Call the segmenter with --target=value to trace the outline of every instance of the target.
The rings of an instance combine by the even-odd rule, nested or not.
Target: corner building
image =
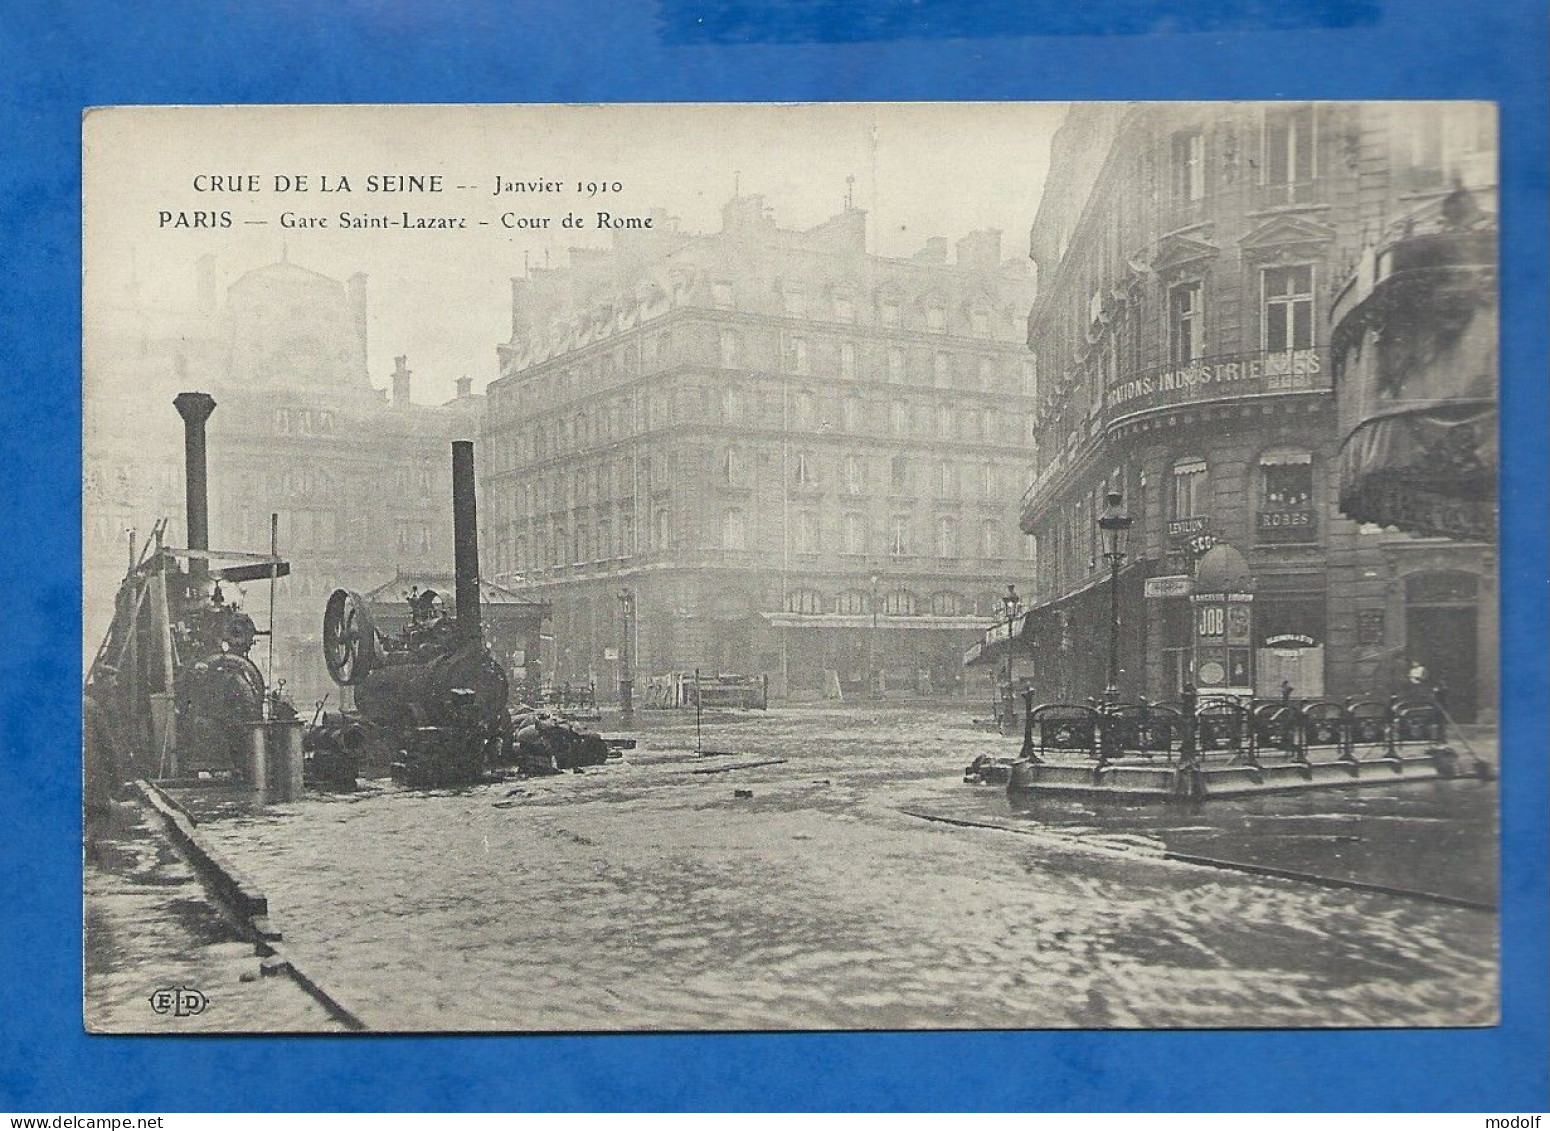
[[[497,580],[553,602],[554,647],[544,659],[554,682],[614,687],[623,657],[632,657],[635,680],[688,670],[769,677],[772,696],[951,693],[961,687],[963,650],[1001,613],[1000,594],[1028,571],[1015,520],[1033,408],[1022,321],[1032,294],[1026,263],[1002,261],[998,231],[930,241],[911,259],[885,258],[866,251],[866,213],[851,207],[808,231],[780,228],[759,196],[740,196],[725,204],[721,231],[694,236],[659,214],[650,230],[617,233],[610,249],[574,252],[570,265],[513,280],[512,334],[488,394],[484,515]]]
[[[1349,520],[1338,509],[1340,433],[1336,417],[1329,317],[1332,295],[1394,218],[1444,192],[1447,173],[1488,142],[1466,119],[1480,108],[1287,103],[1077,107],[1053,142],[1052,177],[1029,237],[1039,285],[1028,328],[1038,379],[1033,481],[1022,502],[1020,527],[1034,539],[1038,561],[1034,607],[1024,630],[1037,652],[1035,685],[1044,699],[1086,698],[1104,687],[1109,585],[1097,521],[1107,492],[1120,491],[1134,523],[1119,584],[1121,695],[1173,699],[1187,682],[1209,691],[1277,696],[1286,682],[1298,698],[1403,693],[1415,658],[1394,610],[1393,593],[1428,587],[1409,573],[1429,555],[1412,536]],[[1459,667],[1452,700],[1468,718],[1491,710],[1495,672],[1485,660]],[[1240,578],[1222,605],[1197,592],[1196,564],[1224,544],[1211,576]],[[1489,553],[1449,547],[1447,567],[1489,577],[1495,566]],[[1481,614],[1475,640],[1482,655],[1494,649],[1494,615]],[[1476,163],[1473,175],[1494,177],[1494,162]]]

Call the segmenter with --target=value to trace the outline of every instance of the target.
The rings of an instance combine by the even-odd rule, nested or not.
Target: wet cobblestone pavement
[[[84,905],[87,944],[84,971],[84,1020],[88,1031],[108,1033],[165,1033],[285,1031],[330,1031],[340,1029],[327,1012],[287,977],[262,977],[254,943],[241,937],[210,900],[193,871],[153,829],[150,818],[139,806],[127,803],[117,806],[108,829],[86,850]],[[207,1003],[199,1014],[157,1013],[150,1004],[153,992],[183,986],[203,993]]]
[[[215,843],[269,895],[271,918],[312,973],[377,1029],[517,1030],[1485,1025],[1496,1018],[1496,915],[1402,896],[1322,888],[1165,860],[1164,848],[1489,899],[1495,868],[1494,786],[1480,782],[1426,783],[1211,804],[1195,812],[1012,807],[1001,789],[963,785],[960,771],[977,754],[1015,749],[1016,741],[971,727],[967,706],[795,708],[706,718],[703,747],[729,754],[696,758],[693,717],[640,715],[641,746],[626,761],[580,775],[491,783],[460,791],[412,792],[383,781],[258,812],[196,789],[180,795]],[[1004,825],[1016,832],[921,820],[922,812]]]

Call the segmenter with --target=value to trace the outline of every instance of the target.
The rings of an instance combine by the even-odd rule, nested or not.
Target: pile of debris
[[[599,732],[585,727],[556,712],[524,705],[513,706],[510,737],[506,745],[505,760],[526,775],[552,774],[602,765],[617,755]]]

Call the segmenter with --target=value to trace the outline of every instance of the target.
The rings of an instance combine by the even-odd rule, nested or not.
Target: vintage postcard
[[[84,118],[84,1022],[93,1032],[788,1030],[1483,1026],[1498,1010],[1497,129],[1490,103],[1242,103],[104,107]]]

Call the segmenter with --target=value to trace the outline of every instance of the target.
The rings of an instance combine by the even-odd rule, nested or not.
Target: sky
[[[570,247],[605,246],[611,237],[591,225],[597,211],[642,216],[663,208],[692,233],[719,230],[721,206],[736,192],[763,195],[781,228],[809,228],[842,210],[848,190],[868,214],[873,252],[908,257],[933,235],[953,241],[971,229],[999,228],[1005,257],[1022,257],[1048,166],[1049,142],[1066,109],[1053,103],[409,107],[262,107],[118,108],[89,114],[85,129],[85,262],[88,323],[133,275],[146,302],[193,303],[195,260],[212,253],[224,282],[281,257],[339,279],[361,270],[370,277],[369,366],[373,383],[385,388],[397,354],[408,354],[419,401],[448,400],[458,376],[470,376],[476,392],[497,375],[495,346],[510,335],[510,279],[531,265],[565,263]],[[340,229],[338,214],[397,217],[463,217],[464,230]],[[368,193],[367,177],[442,176],[442,193]],[[496,180],[560,182],[560,191],[496,195]],[[230,212],[229,228],[192,227],[195,212]],[[328,227],[282,228],[286,214],[327,219]],[[508,212],[548,227],[507,230],[499,218]],[[277,191],[277,178],[307,177],[305,190]],[[568,211],[589,221],[581,231],[559,226]],[[210,190],[215,177],[239,191]],[[596,197],[577,185],[606,185]]]

